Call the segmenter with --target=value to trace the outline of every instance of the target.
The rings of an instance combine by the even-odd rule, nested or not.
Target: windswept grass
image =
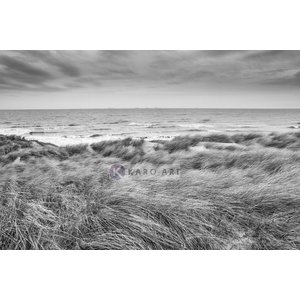
[[[65,147],[65,149],[69,156],[71,156],[85,153],[87,151],[88,145],[86,144],[80,144],[76,145],[69,145]]]
[[[193,136],[177,137],[170,141],[156,141],[152,143],[129,138],[116,141],[108,141],[87,145],[60,147],[35,141],[29,141],[13,136],[0,136],[0,249],[300,249],[300,152],[298,147],[300,140],[299,132],[294,133],[264,135],[254,134]],[[126,168],[155,169],[181,168],[180,176],[126,176],[116,182],[108,177],[108,170],[113,163],[122,163]]]
[[[268,135],[263,135],[254,133],[230,135],[222,134],[199,135],[189,136],[179,136],[174,138],[170,141],[164,143],[164,149],[171,153],[177,151],[184,150],[188,150],[189,148],[205,142],[210,143],[215,143],[234,144],[250,146],[253,145],[260,145],[264,147],[269,147],[281,149],[287,148],[293,150],[300,150],[300,132],[293,132],[291,133],[286,133],[280,134],[272,133]]]
[[[131,138],[127,138],[123,140],[104,141],[92,144],[91,147],[93,150],[105,157],[112,156],[117,157],[126,161],[133,161],[137,162],[141,160],[145,153],[143,149],[144,139],[138,140],[134,140]]]

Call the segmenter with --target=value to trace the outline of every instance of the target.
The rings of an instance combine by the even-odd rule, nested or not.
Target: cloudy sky
[[[0,109],[95,108],[173,107],[222,108],[300,108],[300,51],[0,51]]]

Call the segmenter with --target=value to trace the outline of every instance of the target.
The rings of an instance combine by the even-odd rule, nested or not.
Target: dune
[[[0,136],[0,249],[300,249],[300,132],[294,131],[282,134],[220,134],[181,136],[168,140],[148,141],[130,138],[97,142],[89,145],[83,144],[61,147],[37,141],[32,141],[16,136]],[[118,180],[111,179],[109,172],[114,164],[122,165],[125,171]],[[131,176],[129,169],[149,170],[147,174],[139,173]],[[180,169],[180,174],[164,173],[160,170]],[[156,174],[151,174],[150,170],[157,170]]]

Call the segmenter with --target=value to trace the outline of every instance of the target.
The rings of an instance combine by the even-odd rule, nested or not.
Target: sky
[[[153,108],[157,107],[166,108],[300,108],[300,51],[238,51],[232,50],[202,51],[110,51],[0,51],[0,109],[54,109],[107,108]]]

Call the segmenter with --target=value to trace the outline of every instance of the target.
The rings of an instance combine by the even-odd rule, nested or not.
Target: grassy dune
[[[264,135],[258,134],[180,136],[168,141],[156,141],[148,142],[128,138],[124,140],[99,142],[91,145],[60,147],[35,141],[29,141],[16,136],[0,136],[0,249],[300,249],[300,132]],[[180,169],[180,176],[152,176],[126,175],[120,180],[111,180],[108,175],[108,170],[113,163],[120,163],[128,169]]]

